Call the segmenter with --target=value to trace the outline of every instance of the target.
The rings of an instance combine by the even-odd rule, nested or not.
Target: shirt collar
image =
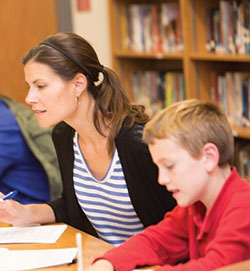
[[[223,208],[224,204],[226,204],[226,199],[230,198],[231,194],[235,191],[235,187],[238,186],[238,182],[241,178],[239,176],[235,167],[233,167],[231,173],[227,179],[221,190],[218,195],[207,214],[206,213],[206,209],[205,205],[201,202],[197,202],[191,206],[190,205],[190,210],[193,217],[194,224],[199,228],[199,233],[197,237],[198,240],[202,238],[203,234],[209,232],[210,229],[216,218]]]

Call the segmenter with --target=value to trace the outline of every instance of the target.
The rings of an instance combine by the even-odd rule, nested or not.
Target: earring
[[[77,104],[78,107],[80,105],[80,101],[79,101],[78,97],[75,96],[74,101],[75,99],[75,103]]]

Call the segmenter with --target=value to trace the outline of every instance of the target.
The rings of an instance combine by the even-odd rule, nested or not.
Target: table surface
[[[70,226],[67,226],[66,230],[61,236],[56,243],[52,244],[0,244],[0,248],[4,247],[10,249],[18,250],[23,249],[23,250],[30,249],[48,249],[67,248],[76,247],[76,239],[75,235],[79,232],[82,236],[83,263],[85,268],[90,265],[94,258],[101,255],[108,250],[114,246],[90,235],[76,229]],[[55,266],[47,268],[36,269],[36,270],[47,271],[57,271],[61,270],[68,271],[73,271],[77,270],[77,264],[76,263],[68,265]],[[0,226],[7,226],[9,225],[0,222]]]
[[[245,261],[237,263],[227,266],[226,266],[215,270],[218,271],[249,271],[250,269],[250,260],[246,260],[248,261]]]
[[[4,247],[10,249],[18,250],[23,249],[46,249],[67,248],[76,247],[76,233],[80,233],[82,236],[83,263],[84,268],[88,267],[95,258],[101,255],[113,247],[112,245],[105,242],[88,234],[74,228],[70,226],[67,226],[66,230],[61,236],[56,243],[52,244],[0,244],[0,248]],[[242,262],[238,263],[218,269],[217,271],[250,271],[250,260]],[[67,265],[55,266],[46,268],[36,269],[42,271],[77,271],[77,263]],[[0,227],[8,226],[10,225],[0,222]],[[141,268],[144,269],[149,269],[147,268]]]
[[[52,244],[0,244],[0,248],[7,248],[11,250],[19,250],[42,249],[52,249],[71,248],[76,247],[76,233],[80,233],[82,236],[82,243],[83,265],[86,269],[96,257],[100,256],[114,246],[104,241],[74,228],[68,225],[67,224],[67,228],[57,241],[56,243]],[[72,263],[74,264],[55,266],[45,268],[37,269],[35,270],[46,271],[77,271],[77,263]],[[10,225],[0,222],[0,227],[5,227]],[[56,225],[63,224],[64,223],[60,223]],[[144,269],[150,269],[148,268],[141,268]]]

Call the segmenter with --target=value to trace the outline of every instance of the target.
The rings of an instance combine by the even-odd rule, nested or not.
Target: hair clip
[[[98,75],[98,80],[93,82],[95,83],[94,84],[96,87],[100,85],[100,83],[101,85],[104,79],[104,75],[103,72],[99,72]]]

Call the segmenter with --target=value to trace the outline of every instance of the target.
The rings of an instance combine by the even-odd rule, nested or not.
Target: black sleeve
[[[53,130],[52,134],[52,138],[56,151],[58,159],[60,169],[62,177],[63,187],[62,193],[60,198],[57,199],[48,203],[47,203],[53,210],[56,218],[56,222],[63,222],[69,224],[67,209],[69,209],[67,207],[66,196],[65,191],[68,185],[66,181],[67,177],[66,178],[68,167],[64,164],[66,163],[65,158],[65,148],[67,144],[66,145],[63,139],[62,141],[62,135],[65,125],[64,123],[59,123]]]

